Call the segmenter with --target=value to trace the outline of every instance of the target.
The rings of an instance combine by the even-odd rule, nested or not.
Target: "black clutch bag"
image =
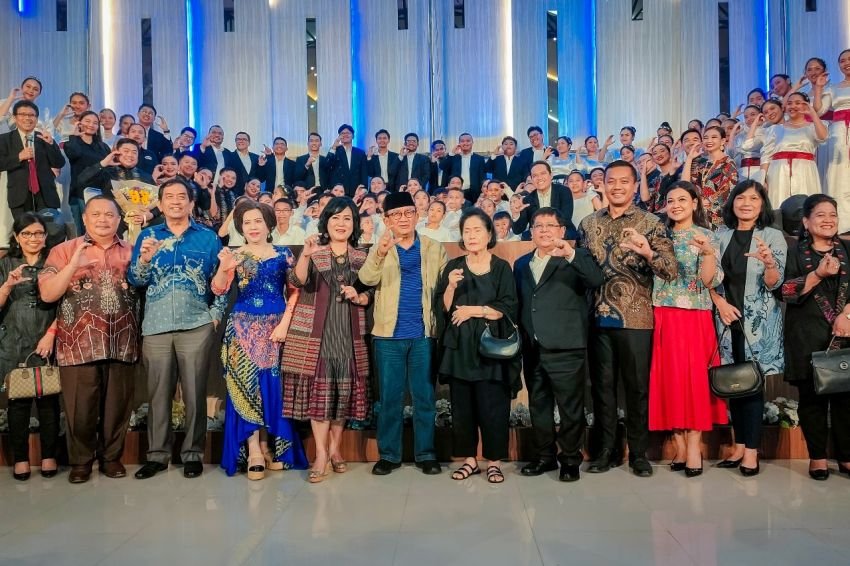
[[[746,397],[757,393],[762,390],[765,380],[762,370],[756,359],[743,362],[739,362],[712,367],[708,369],[710,389],[716,397],[727,399]],[[747,337],[742,324],[739,320],[744,337],[751,352],[752,348]],[[727,326],[723,333],[718,339],[718,355],[720,351],[720,343],[722,338],[729,329]]]
[[[830,349],[835,339],[834,335],[826,351],[812,352],[813,377],[814,389],[817,394],[829,394],[850,392],[850,349],[842,349],[831,351]]]
[[[478,350],[480,355],[487,358],[503,360],[512,359],[520,353],[521,345],[521,340],[519,331],[517,326],[506,313],[504,316],[513,328],[512,334],[507,338],[498,338],[493,336],[490,329],[489,321],[485,323],[486,325],[480,339]]]

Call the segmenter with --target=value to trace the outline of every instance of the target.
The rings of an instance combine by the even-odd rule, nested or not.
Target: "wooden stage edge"
[[[800,428],[785,428],[767,424],[763,429],[761,449],[761,457],[766,460],[775,459],[808,459],[808,453]],[[350,462],[373,462],[378,460],[377,444],[374,430],[345,430],[341,449],[343,458]],[[712,460],[721,459],[731,453],[731,427],[719,426],[703,435],[703,453],[706,459]],[[511,461],[526,461],[531,457],[532,441],[532,432],[530,428],[511,428],[509,452]],[[147,444],[146,432],[142,431],[130,431],[127,435],[122,462],[128,465],[144,463]],[[654,461],[670,461],[674,455],[675,451],[670,434],[661,432],[651,432],[649,458]],[[221,459],[223,434],[219,432],[208,432],[204,460],[205,464],[219,464]],[[451,430],[447,428],[437,428],[435,437],[438,460],[445,462],[451,461]],[[8,434],[0,434],[0,465],[11,466],[10,449]],[[413,462],[412,429],[405,426],[403,460]],[[30,435],[30,460],[32,465],[39,465],[40,459],[39,439],[36,433]],[[183,432],[176,432],[172,462],[179,462],[179,449],[183,436]],[[312,437],[307,433],[303,438],[309,459],[313,458],[314,446]],[[61,447],[60,463],[67,463],[63,439],[59,440]],[[619,437],[622,441],[624,430],[621,426]]]

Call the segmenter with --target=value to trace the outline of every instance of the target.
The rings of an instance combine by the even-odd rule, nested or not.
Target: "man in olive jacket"
[[[426,474],[438,474],[441,470],[434,447],[435,397],[431,371],[431,362],[435,324],[432,308],[434,289],[448,258],[442,244],[416,233],[417,212],[411,194],[405,192],[388,194],[384,203],[385,231],[379,242],[372,247],[365,263],[358,273],[361,283],[375,287],[373,341],[380,389],[379,402],[376,407],[379,459],[371,473],[385,476],[401,466],[403,404],[408,389],[413,400],[414,450],[416,465]]]

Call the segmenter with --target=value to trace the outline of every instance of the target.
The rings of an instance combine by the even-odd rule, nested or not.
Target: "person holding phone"
[[[389,193],[383,203],[385,230],[378,243],[370,248],[369,255],[359,272],[360,283],[375,287],[374,323],[371,330],[380,385],[380,410],[378,414],[377,432],[379,460],[372,469],[374,475],[386,475],[401,466],[403,408],[405,393],[411,393],[414,409],[414,455],[417,466],[426,474],[437,474],[441,472],[434,445],[435,396],[431,370],[433,338],[436,334],[436,324],[432,307],[439,275],[447,262],[446,251],[440,243],[416,233],[417,212],[412,196],[408,193]]]

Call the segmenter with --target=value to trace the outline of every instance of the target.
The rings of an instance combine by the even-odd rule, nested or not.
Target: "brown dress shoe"
[[[105,461],[100,466],[100,472],[109,478],[121,478],[126,477],[127,473],[125,467],[118,461]]]
[[[78,466],[72,466],[69,475],[69,482],[73,484],[82,483],[89,481],[92,472],[91,465],[82,465]]]

